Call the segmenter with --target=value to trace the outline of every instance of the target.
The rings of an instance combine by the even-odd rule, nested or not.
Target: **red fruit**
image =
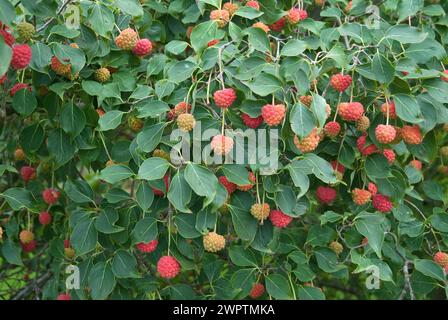
[[[237,185],[227,180],[226,176],[220,176],[218,179],[219,182],[224,186],[227,191],[229,195],[233,193],[236,190],[237,186]]]
[[[45,203],[50,204],[55,204],[58,200],[61,194],[58,190],[50,188],[48,188],[43,191],[42,195],[45,202]]]
[[[377,147],[376,146],[372,144],[366,147],[365,145],[366,143],[366,134],[364,134],[357,139],[357,147],[363,156],[367,156],[374,153],[378,151]]]
[[[269,218],[274,226],[280,228],[284,228],[289,225],[293,218],[283,213],[282,211],[278,210],[272,210],[269,215]]]
[[[145,56],[151,53],[152,49],[152,44],[150,40],[146,39],[141,39],[136,42],[135,46],[132,50],[133,53],[138,56],[141,57]]]
[[[228,11],[224,10],[212,10],[210,13],[210,20],[212,20],[216,21],[219,27],[221,28],[225,26],[230,20],[230,14]]]
[[[15,69],[17,70],[26,68],[29,64],[31,60],[32,55],[32,51],[30,46],[26,44],[21,44],[23,45],[17,45],[13,47],[13,53],[11,62],[11,66]]]
[[[389,106],[389,118],[392,119],[396,119],[397,117],[395,106],[395,104],[394,102],[390,102],[388,105],[387,101],[386,103],[382,104],[381,108],[381,112],[383,113],[386,118],[387,116],[387,107]]]
[[[185,102],[180,102],[173,108],[175,117],[179,116],[181,114],[185,113],[189,113],[191,110],[191,105]]]
[[[377,194],[378,191],[376,185],[374,183],[370,182],[369,181],[368,188],[368,189],[372,195],[372,196]]]
[[[247,2],[246,5],[247,7],[251,7],[257,10],[261,9],[260,8],[260,6],[258,2],[259,1],[251,0]]]
[[[338,136],[340,132],[341,128],[340,124],[338,122],[334,121],[329,121],[324,127],[324,131],[327,136],[331,138],[334,138]]]
[[[17,92],[22,89],[28,89],[31,93],[31,87],[28,86],[28,84],[22,83],[16,83],[10,90],[10,96],[13,97],[16,93]]]
[[[116,45],[120,48],[124,50],[132,50],[135,46],[138,40],[138,35],[136,31],[130,28],[129,28],[122,30],[115,40]]]
[[[410,160],[410,165],[414,167],[414,168],[418,170],[422,170],[422,162],[418,160],[412,160],[411,162]]]
[[[285,25],[286,21],[285,17],[281,17],[281,18],[269,26],[270,28],[271,29],[276,32],[281,32],[283,29]]]
[[[7,78],[7,75],[5,74],[1,77],[0,78],[0,85],[2,85],[6,82]]]
[[[248,180],[252,182],[252,183],[245,185],[237,185],[237,189],[243,191],[249,191],[253,187],[256,182],[256,178],[253,172],[249,172]]]
[[[165,191],[159,190],[161,189],[153,188],[152,186],[152,190],[154,194],[154,195],[159,196],[164,196],[165,193],[168,192],[169,186],[169,182],[168,175],[165,175],[163,179],[164,179],[165,187]]]
[[[250,117],[248,114],[244,113],[241,116],[242,119],[245,125],[250,128],[255,129],[260,126],[263,122],[263,117],[261,116],[259,116],[255,118]]]
[[[383,151],[383,155],[385,156],[389,163],[390,164],[392,164],[395,160],[395,154],[393,150],[391,149],[384,149]]]
[[[407,126],[407,125],[402,128],[402,137],[405,143],[410,144],[421,144],[422,142],[422,136],[419,125]]]
[[[63,242],[64,244],[64,248],[69,248],[70,246],[70,240],[66,239],[65,238]]]
[[[316,191],[316,195],[320,202],[324,204],[329,204],[333,202],[336,198],[337,193],[336,190],[330,187],[319,186]]]
[[[70,301],[71,299],[71,298],[70,294],[60,294],[57,296],[57,300],[64,301]]]
[[[8,46],[12,47],[15,42],[15,40],[14,36],[7,31],[2,29],[0,29],[0,35],[3,36],[4,40],[4,41]]]
[[[208,47],[211,47],[219,43],[220,40],[219,39],[216,39],[209,41],[207,44]]]
[[[350,75],[344,75],[341,73],[332,76],[330,80],[330,86],[336,90],[340,92],[344,92],[347,88],[349,88],[352,83],[352,79]]]
[[[435,262],[441,266],[444,267],[448,265],[448,254],[440,251],[436,253],[433,258],[434,262]]]
[[[306,19],[308,15],[306,11],[297,8],[293,8],[291,9],[290,9],[286,17],[287,21],[291,24],[296,24],[300,21]]]
[[[215,153],[216,154],[222,156],[220,155],[225,155],[229,153],[233,148],[234,143],[232,138],[228,137],[224,135],[216,135],[216,136],[212,138],[211,145],[211,147]]]
[[[340,172],[342,174],[344,174],[345,170],[345,167],[336,160],[331,161],[331,164],[334,170]]]
[[[374,194],[372,201],[373,207],[377,210],[381,212],[386,213],[391,211],[393,207],[393,205],[389,198],[389,197],[386,196],[381,194],[376,194],[375,196]]]
[[[338,113],[341,118],[346,121],[356,121],[360,119],[361,119],[364,114],[364,108],[362,104],[358,102],[353,102],[351,103],[340,103],[339,106]]]
[[[379,142],[383,144],[387,144],[395,140],[396,135],[396,131],[394,127],[390,125],[386,125],[380,124],[375,129],[375,134],[376,138]]]
[[[181,270],[181,268],[179,262],[174,257],[170,256],[162,256],[159,260],[157,264],[157,270],[161,277],[164,278],[169,279],[173,278],[177,276]]]
[[[283,104],[271,105],[273,104],[269,104],[262,107],[262,116],[265,122],[268,126],[275,126],[280,124],[283,120],[285,116],[286,112],[286,108]]]
[[[231,106],[236,99],[237,98],[235,90],[231,88],[224,88],[226,89],[219,90],[214,93],[214,99],[215,103],[218,107],[226,109],[227,108]]]
[[[265,290],[265,288],[263,284],[259,283],[255,283],[252,288],[250,292],[249,296],[254,299],[258,298],[264,294]]]
[[[30,166],[23,166],[20,171],[22,178],[25,182],[27,182],[36,178],[36,169]]]
[[[52,217],[50,213],[46,211],[42,211],[39,215],[39,222],[43,225],[47,225],[51,223],[52,219]]]
[[[23,251],[27,253],[30,252],[34,251],[36,248],[37,244],[36,240],[32,240],[31,242],[27,243],[25,243],[21,242],[21,246]]]
[[[314,151],[317,148],[320,141],[320,136],[318,132],[317,128],[313,128],[309,135],[304,138],[300,141],[298,137],[299,136],[294,136],[294,137],[293,141],[295,145],[302,153],[306,153]]]
[[[360,188],[355,188],[352,192],[352,198],[353,200],[356,204],[361,206],[365,204],[370,201],[371,195],[371,194],[368,190],[358,189]]]
[[[155,251],[157,247],[158,243],[158,241],[157,240],[153,240],[147,243],[138,243],[136,246],[141,252],[148,253]]]
[[[448,82],[448,70],[444,70],[443,73],[444,75],[441,76],[441,80],[445,82]]]

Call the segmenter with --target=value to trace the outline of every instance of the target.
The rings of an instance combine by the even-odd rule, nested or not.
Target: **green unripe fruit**
[[[21,40],[22,40],[25,42],[29,40],[34,36],[35,32],[35,27],[31,24],[27,22],[21,22],[21,23],[17,25],[17,31]]]

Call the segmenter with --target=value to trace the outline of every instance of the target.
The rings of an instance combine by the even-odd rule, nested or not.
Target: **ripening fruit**
[[[34,236],[33,232],[32,232],[28,230],[22,230],[19,235],[19,240],[20,238],[21,243],[25,244],[29,244],[30,243],[34,240]]]
[[[274,126],[278,125],[282,122],[284,118],[286,113],[286,109],[285,105],[281,104],[274,105],[272,104],[268,104],[262,107],[262,116],[265,122],[268,126]]]
[[[110,78],[111,75],[109,70],[106,68],[100,68],[95,71],[94,76],[95,80],[101,83],[107,82]]]
[[[272,224],[276,227],[280,228],[284,228],[288,226],[291,222],[293,219],[293,218],[283,213],[282,211],[278,210],[272,210],[271,212],[270,210],[269,218]]]
[[[150,253],[156,250],[156,249],[158,245],[158,240],[153,240],[147,243],[138,243],[136,246],[139,251],[146,253]]]
[[[361,118],[356,121],[356,129],[361,132],[366,132],[367,130],[370,126],[370,121],[368,117],[364,115]]]
[[[184,113],[184,114],[179,115],[177,119],[177,124],[181,131],[187,132],[192,131],[196,124],[196,121],[193,115],[188,113]]]
[[[189,113],[191,110],[191,105],[185,102],[180,102],[173,108],[175,117],[179,116],[181,114],[185,113]]]
[[[143,128],[144,124],[143,120],[140,119],[134,116],[130,116],[128,119],[128,125],[131,130],[135,132],[137,132],[141,130]]]
[[[55,56],[54,55],[51,59],[51,69],[57,74],[63,76],[67,78],[71,78],[71,64],[64,64]]]
[[[394,140],[396,136],[396,132],[394,127],[390,125],[386,125],[380,124],[375,129],[375,134],[376,138],[379,142],[383,144],[387,144],[393,141],[395,141]]]
[[[76,254],[74,249],[69,247],[70,248],[64,248],[65,257],[68,259],[72,259],[74,258]]]
[[[226,176],[220,176],[218,179],[219,182],[224,186],[227,191],[227,192],[229,195],[233,193],[236,190],[237,186],[237,185],[229,181]]]
[[[13,48],[13,52],[11,61],[11,65],[14,69],[18,70],[26,68],[29,64],[31,60],[32,56],[32,51],[30,46],[26,44],[22,44],[20,45],[15,45]]]
[[[281,17],[281,18],[269,26],[273,31],[277,32],[281,32],[283,29],[286,23],[286,19],[285,17]]]
[[[422,170],[422,162],[418,160],[411,160],[409,164],[413,167],[418,170]]]
[[[372,196],[376,195],[378,191],[376,185],[374,183],[370,182],[368,184],[368,188],[369,192],[373,195]]]
[[[176,277],[179,273],[181,271],[181,267],[177,259],[171,256],[163,256],[158,260],[157,265],[157,270],[159,274],[162,278],[170,279]]]
[[[25,182],[27,182],[36,178],[36,169],[30,166],[23,166],[20,171],[22,178]]]
[[[299,99],[301,103],[308,107],[312,107],[311,106],[313,99],[314,98],[310,95],[303,95],[302,97],[301,95]]]
[[[408,144],[421,144],[423,139],[421,134],[420,127],[417,125],[409,126],[407,125],[402,128],[401,134],[404,142]]]
[[[70,47],[75,49],[79,49],[79,47],[77,43],[73,42],[74,43],[70,43]]]
[[[206,46],[211,47],[219,43],[221,41],[218,39],[214,39],[210,41],[206,44],[208,45]]]
[[[302,20],[306,19],[308,15],[306,11],[296,8],[291,8],[286,16],[286,20],[291,24],[293,25],[296,24]]]
[[[313,129],[309,135],[301,140],[300,142],[299,137],[295,136],[293,141],[295,145],[302,153],[306,153],[314,151],[317,147],[320,141],[320,136],[319,136],[317,128],[313,128]]]
[[[120,32],[120,34],[115,38],[115,42],[118,47],[124,50],[132,50],[135,46],[138,40],[138,36],[135,30],[131,29],[132,28],[127,28]]]
[[[157,157],[162,158],[168,161],[169,162],[171,161],[170,154],[167,152],[161,149],[155,149],[153,152],[153,157]]]
[[[338,109],[338,113],[341,118],[346,121],[358,121],[364,114],[364,108],[362,104],[358,102],[352,102],[350,103],[340,103]]]
[[[330,80],[330,86],[336,90],[340,92],[344,92],[345,90],[349,88],[352,83],[352,79],[350,75],[344,75],[341,73],[332,76]]]
[[[324,204],[329,204],[333,202],[336,199],[337,193],[335,189],[330,187],[319,186],[316,190],[316,195],[319,201]]]
[[[257,203],[252,205],[250,211],[253,217],[257,219],[262,224],[264,220],[266,220],[268,217],[270,213],[270,208],[269,204],[265,203],[261,204]]]
[[[341,130],[341,127],[339,123],[335,121],[331,121],[327,123],[326,124],[324,127],[324,131],[327,136],[331,138],[334,138],[338,136]]]
[[[26,157],[24,152],[23,149],[19,148],[17,148],[14,152],[14,160],[17,161],[21,161],[25,160]]]
[[[259,1],[251,0],[247,2],[246,5],[247,7],[251,7],[257,10],[260,10],[260,6],[258,2]]]
[[[373,196],[372,203],[374,208],[378,211],[385,213],[389,212],[392,210],[393,206],[392,202],[390,201],[389,197],[386,196],[381,194],[376,194]]]
[[[346,13],[349,13],[351,11],[353,4],[354,3],[350,0],[344,9],[345,14]]]
[[[52,219],[52,217],[50,213],[46,211],[41,211],[38,218],[41,225],[47,225],[51,223]]]
[[[233,16],[235,12],[239,9],[239,5],[237,3],[227,2],[223,5],[223,9],[229,12],[230,16]]]
[[[332,168],[336,171],[342,174],[346,173],[345,172],[345,167],[340,163],[336,160],[332,160],[334,161],[331,161]]]
[[[226,10],[212,10],[210,14],[210,19],[216,21],[219,27],[222,28],[227,25],[227,24],[230,20],[230,15],[228,11]]]
[[[18,24],[16,29],[19,36],[22,41],[26,42],[32,38],[34,36],[35,32],[35,26],[30,23],[26,22],[22,22]]]
[[[268,26],[262,22],[257,22],[253,24],[252,27],[261,29],[262,30],[266,33],[269,33],[270,29],[269,26]]]
[[[236,99],[237,97],[235,90],[231,88],[226,88],[221,90],[217,90],[214,94],[214,100],[216,105],[221,108],[225,109],[231,106]]]
[[[16,83],[10,90],[10,96],[13,97],[19,91],[23,89],[26,89],[31,92],[31,87],[29,87],[29,85],[25,83]]]
[[[329,245],[329,248],[337,254],[335,255],[338,255],[342,253],[343,249],[343,248],[342,244],[336,241],[332,241]]]
[[[397,117],[395,106],[395,104],[393,101],[388,104],[387,102],[381,105],[381,111],[386,118],[388,113],[387,111],[387,108],[389,108],[389,118],[392,119],[396,119]]]
[[[265,288],[263,284],[259,283],[255,283],[252,288],[249,294],[249,295],[252,299],[256,299],[263,295],[265,291]]]
[[[132,50],[132,51],[136,56],[143,57],[151,53],[153,47],[151,41],[148,39],[141,39],[136,42],[135,46]]]
[[[71,298],[70,294],[66,293],[68,294],[61,293],[63,294],[59,294],[56,299],[56,300],[63,301],[70,301],[71,299]]]
[[[226,241],[225,240],[224,236],[220,235],[215,232],[208,232],[203,238],[203,244],[205,251],[214,253],[224,249]]]
[[[360,206],[361,206],[369,202],[371,198],[372,195],[370,191],[362,189],[356,188],[353,190],[352,191],[352,196],[353,202]]]
[[[13,35],[6,30],[0,28],[0,35],[3,36],[4,41],[8,46],[12,47],[15,42],[15,39]]]
[[[367,141],[366,134],[365,132],[364,134],[357,139],[357,147],[363,156],[367,156],[372,154],[378,151],[378,148],[373,144],[371,144],[367,146],[365,146]]]
[[[448,265],[448,254],[440,251],[436,253],[433,258],[434,262],[435,262],[441,266],[444,267]]]
[[[220,155],[225,155],[229,153],[233,148],[234,143],[232,138],[224,135],[217,135],[212,138],[211,145],[211,147],[215,154]]]
[[[31,242],[27,243],[20,243],[21,246],[23,251],[27,253],[34,251],[36,248],[37,244],[36,240],[32,240]]]
[[[52,188],[48,188],[44,190],[42,194],[44,202],[48,204],[55,204],[58,200],[61,194],[60,191],[57,190]]]
[[[448,146],[445,146],[441,147],[439,151],[441,155],[441,156],[446,157],[448,157]]]
[[[241,116],[243,123],[248,127],[254,129],[258,128],[263,122],[263,118],[261,115],[255,118],[250,117],[248,114],[244,113]]]
[[[444,70],[443,73],[442,77],[441,75],[441,80],[445,82],[448,82],[448,70]]]
[[[237,189],[241,191],[248,191],[252,189],[256,182],[256,178],[254,173],[250,171],[248,176],[248,180],[252,182],[251,183],[246,185],[237,185]]]
[[[395,157],[395,152],[391,149],[384,149],[383,151],[383,155],[385,156],[388,161],[389,164],[391,164],[395,161],[396,155]]]

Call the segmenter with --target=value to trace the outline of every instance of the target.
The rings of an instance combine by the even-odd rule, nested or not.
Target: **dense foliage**
[[[237,1],[222,3],[218,0],[95,0],[0,0],[0,100],[1,104],[0,257],[0,299],[243,299],[247,298],[304,299],[445,299],[448,295],[448,162],[448,75],[446,71],[448,35],[447,1],[401,0],[370,1],[364,0]],[[211,162],[235,151],[246,128],[255,128],[271,139],[267,145],[254,144],[269,155],[249,160],[247,144],[244,149],[245,161]],[[67,276],[76,286],[78,271],[80,288],[66,287]],[[194,159],[184,151],[198,152],[208,155]]]

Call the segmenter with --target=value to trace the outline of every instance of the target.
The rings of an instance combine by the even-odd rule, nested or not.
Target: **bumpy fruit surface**
[[[340,73],[332,76],[330,80],[330,86],[336,90],[340,92],[344,92],[345,90],[349,88],[352,83],[352,79],[350,75],[344,75]]]
[[[370,182],[369,181],[368,188],[369,192],[373,195],[372,196],[377,194],[378,190],[376,185],[374,183]]]
[[[364,115],[361,118],[356,121],[356,129],[361,132],[366,132],[367,130],[370,126],[370,121],[368,117]]]
[[[339,123],[335,121],[329,121],[324,127],[324,131],[327,136],[331,138],[334,138],[338,136],[341,130],[341,127]]]
[[[136,42],[135,46],[132,50],[132,51],[136,56],[143,57],[151,53],[153,47],[151,41],[148,39],[141,39]]]
[[[239,5],[237,3],[227,2],[223,5],[223,9],[229,12],[230,16],[234,15],[235,12],[239,9]]]
[[[443,73],[444,75],[441,76],[441,80],[445,82],[448,82],[448,70],[444,70]]]
[[[270,29],[267,25],[261,22],[257,22],[253,24],[252,27],[261,29],[262,30],[266,33],[269,33]]]
[[[303,95],[305,96],[301,96],[299,99],[301,103],[308,107],[312,107],[311,106],[313,99],[314,98],[310,95]]]
[[[338,113],[341,118],[346,121],[358,121],[364,114],[364,108],[362,104],[358,102],[353,102],[351,103],[340,103],[339,106]]]
[[[189,132],[190,131],[195,127],[196,123],[196,121],[193,115],[188,113],[184,113],[184,114],[179,115],[177,119],[177,124],[180,129],[185,132]]]
[[[263,122],[263,117],[261,116],[259,116],[255,118],[250,117],[248,114],[244,113],[241,116],[242,119],[244,124],[248,127],[254,129],[258,128]]]
[[[21,44],[23,45],[17,45],[13,47],[13,53],[11,61],[11,65],[14,69],[18,70],[26,68],[29,64],[31,60],[32,56],[32,51],[30,46],[26,44]]]
[[[262,116],[265,122],[268,126],[274,126],[278,125],[282,122],[284,118],[286,113],[286,109],[285,105],[281,104],[274,105],[270,104],[263,106],[262,111]]]
[[[230,20],[230,15],[228,11],[226,10],[212,10],[210,14],[210,19],[216,21],[219,27],[222,28],[227,25],[227,24]]]
[[[345,167],[340,163],[336,160],[332,160],[334,161],[331,161],[332,168],[336,171],[340,172],[342,174],[346,173],[345,172]]]
[[[175,277],[180,273],[181,269],[180,265],[176,258],[175,258],[171,256],[162,256],[158,261],[157,266],[157,270],[159,274],[162,278],[170,279]]]
[[[226,241],[225,240],[224,236],[220,235],[215,232],[208,232],[203,238],[203,244],[205,251],[212,252],[217,252],[223,249],[224,249]]]
[[[231,106],[236,99],[237,97],[235,90],[231,88],[226,88],[221,90],[217,90],[214,94],[214,99],[215,103],[218,107],[226,109],[227,108]]]
[[[308,15],[306,11],[297,8],[293,8],[288,11],[286,18],[286,19],[289,23],[293,25],[296,24],[302,20],[306,19]]]
[[[110,78],[110,73],[109,69],[105,68],[100,68],[96,70],[94,75],[95,79],[96,80],[101,83],[107,82]]]
[[[418,160],[411,160],[409,164],[413,167],[418,170],[422,170],[422,162]]]
[[[388,161],[389,164],[391,164],[395,161],[396,155],[395,157],[395,152],[391,149],[384,149],[383,151],[383,155],[385,156]]]
[[[226,176],[220,176],[218,179],[219,182],[224,186],[227,191],[227,192],[229,195],[233,193],[236,190],[237,186],[237,185],[229,181]]]
[[[281,18],[269,26],[273,31],[277,32],[281,32],[283,29],[286,23],[286,19],[287,18],[283,17]]]
[[[390,125],[386,125],[380,124],[375,129],[375,134],[376,138],[379,142],[383,144],[387,144],[393,141],[395,141],[394,140],[396,136],[396,132],[394,127]]]
[[[34,36],[35,32],[35,27],[30,23],[26,22],[22,22],[17,25],[17,33],[19,34],[21,41],[22,39],[25,43],[26,42],[32,38]]]
[[[57,190],[52,188],[48,188],[43,191],[42,196],[45,203],[50,204],[55,204],[58,200],[61,194],[60,195],[60,191]]]
[[[341,254],[343,250],[343,248],[342,244],[336,241],[332,241],[329,245],[329,248],[334,251],[337,255]]]
[[[157,240],[153,240],[147,243],[138,243],[136,246],[139,251],[146,253],[150,253],[156,250],[158,243],[158,241]]]
[[[275,227],[281,228],[285,228],[286,227],[290,224],[293,219],[293,218],[283,213],[282,211],[278,210],[272,210],[269,215],[269,218],[272,223]]]
[[[354,202],[355,203],[360,206],[361,206],[369,202],[371,198],[372,194],[367,190],[356,188],[352,191],[352,198]]]
[[[229,153],[233,148],[234,143],[232,138],[224,135],[218,135],[214,137],[213,136],[211,143],[211,147],[215,154],[220,155],[225,155]]]
[[[51,223],[52,219],[52,217],[50,213],[46,211],[41,211],[39,215],[39,220],[40,224],[45,225],[47,225]]]
[[[3,36],[4,41],[8,46],[12,47],[15,42],[15,39],[13,35],[6,30],[0,28],[0,36]]]
[[[363,156],[367,156],[378,151],[378,149],[375,145],[371,144],[367,146],[366,145],[367,140],[366,135],[365,133],[357,139],[357,147]]]
[[[120,48],[124,50],[132,50],[135,46],[138,40],[138,36],[135,30],[131,29],[132,28],[127,28],[120,32],[120,33],[115,40],[116,45]]]
[[[181,102],[177,104],[176,105],[173,110],[174,110],[174,114],[176,118],[178,116],[181,114],[185,113],[189,113],[191,110],[191,105],[185,102]]]
[[[24,152],[23,149],[19,148],[17,148],[14,152],[14,157],[15,161],[21,161],[25,160],[26,157]]]
[[[72,259],[74,258],[76,254],[74,249],[72,248],[64,248],[65,257],[68,259]]]
[[[260,6],[258,2],[259,1],[251,0],[247,2],[246,5],[246,6],[251,7],[257,10],[260,10]]]
[[[444,146],[439,149],[440,155],[446,158],[447,156],[448,158],[448,146]]]
[[[402,128],[401,134],[404,142],[408,144],[421,144],[423,139],[421,134],[420,127],[417,125],[409,126],[407,125]]]
[[[436,253],[433,258],[434,262],[435,262],[441,266],[444,267],[447,265],[448,265],[448,254],[440,251]]]
[[[316,195],[319,201],[324,204],[329,204],[333,202],[336,199],[337,193],[335,189],[330,187],[319,186],[316,190]]]
[[[246,185],[237,185],[237,189],[243,191],[247,191],[251,190],[256,182],[256,178],[253,172],[249,172],[248,179],[251,183]]]
[[[267,219],[270,213],[270,208],[269,204],[265,203],[261,204],[258,203],[253,205],[252,206],[250,210],[250,211],[253,217],[255,218],[262,223],[263,221]]]
[[[34,236],[33,232],[32,232],[28,230],[22,230],[19,235],[19,237],[20,241],[24,244],[28,244],[32,242],[34,240]]]
[[[71,78],[71,64],[64,64],[55,56],[53,56],[51,60],[51,68],[56,74],[69,78]]]
[[[30,85],[23,83],[16,83],[10,90],[10,96],[13,97],[19,91],[23,89],[26,89],[31,92],[31,87],[28,86]]]
[[[168,161],[169,162],[171,161],[170,154],[167,152],[161,149],[155,149],[153,152],[153,157],[157,157],[162,158]]]
[[[395,103],[393,102],[387,103],[387,102],[381,105],[381,111],[386,118],[388,113],[389,114],[389,118],[392,119],[396,119],[397,117],[395,106]],[[388,110],[389,108],[389,112],[387,112]]]
[[[378,211],[385,213],[389,212],[392,210],[393,206],[392,202],[390,201],[389,197],[386,196],[381,194],[376,194],[373,196],[372,203],[374,208]]]
[[[144,126],[144,122],[140,119],[134,116],[132,116],[128,118],[128,123],[129,127],[132,131],[136,132],[140,131],[143,127]]]
[[[314,128],[308,136],[304,138],[300,141],[298,137],[294,135],[294,143],[297,148],[303,153],[306,153],[314,151],[317,147],[320,141],[320,136],[319,136],[317,128]]]
[[[70,301],[71,299],[71,298],[70,294],[60,294],[57,296],[57,300],[62,301]]]
[[[252,299],[256,299],[260,297],[264,294],[265,290],[265,288],[263,284],[259,283],[255,283],[252,288],[249,294],[249,295]]]
[[[36,169],[30,166],[23,166],[20,171],[22,178],[25,182],[27,182],[36,178]]]
[[[22,250],[26,253],[27,253],[31,252],[35,250],[37,246],[37,244],[36,240],[32,240],[31,242],[27,243],[25,243],[21,242],[20,244],[22,248]]]

